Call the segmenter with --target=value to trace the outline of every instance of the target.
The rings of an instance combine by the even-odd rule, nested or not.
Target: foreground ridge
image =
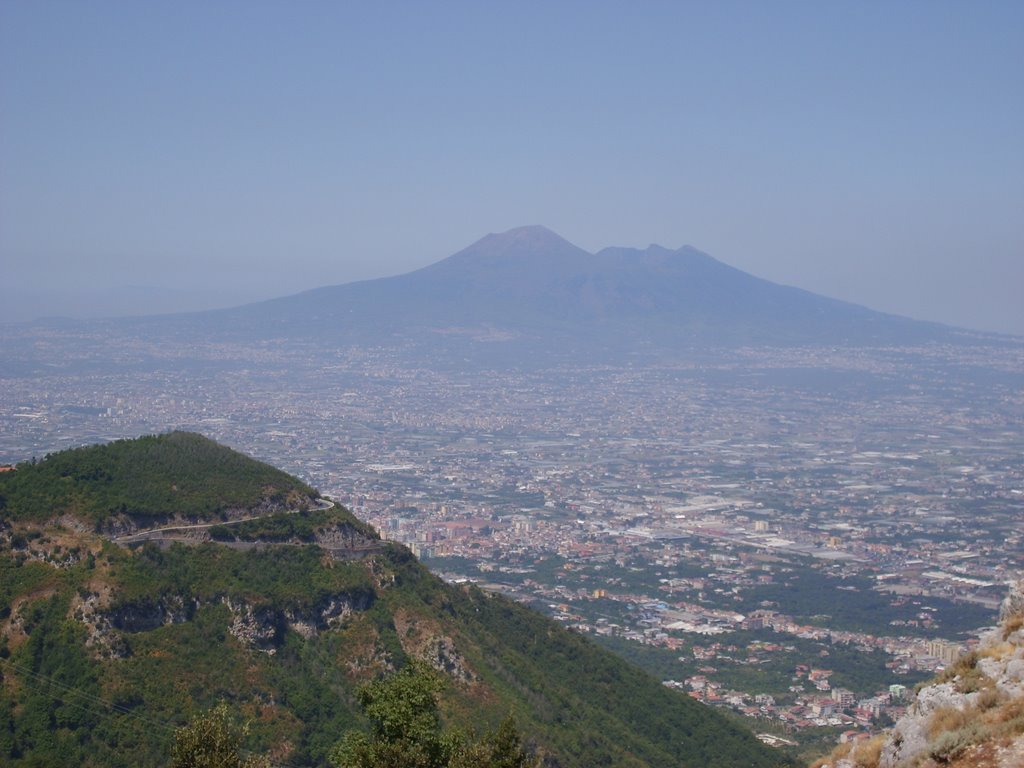
[[[932,682],[919,689],[915,702],[888,732],[869,741],[840,747],[827,759],[815,763],[816,768],[935,768],[942,765],[957,768],[1020,768],[1024,763],[1024,578],[1012,583],[1001,608],[999,625],[986,634],[976,650],[961,657]]]
[[[450,586],[431,574],[405,547],[385,541],[341,505],[329,505],[296,480],[194,434],[134,440],[63,452],[0,474],[0,660],[0,763],[5,765],[166,766],[175,728],[225,701],[240,720],[251,724],[243,749],[291,766],[324,766],[346,733],[363,731],[371,725],[359,705],[358,690],[411,664],[427,665],[445,681],[437,705],[446,725],[471,735],[493,733],[509,715],[552,766],[615,765],[660,768],[771,768],[786,762],[747,731],[533,610],[472,586]],[[204,488],[232,488],[230,499],[204,493],[188,515],[160,501],[165,490],[182,486],[187,479]],[[116,468],[139,465],[141,454],[150,463],[145,485],[155,493],[148,506],[134,507],[132,482]],[[238,496],[224,473],[253,472],[260,492]],[[181,472],[182,449],[211,459]],[[263,509],[271,478],[275,496],[283,492],[280,508]],[[238,500],[254,497],[257,513],[236,515]],[[161,521],[123,532],[118,521]],[[306,501],[300,508],[286,504],[297,487]],[[159,540],[136,542],[142,530],[160,533]]]

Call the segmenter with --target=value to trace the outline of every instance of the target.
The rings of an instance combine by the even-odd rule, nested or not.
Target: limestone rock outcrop
[[[932,683],[921,688],[909,709],[886,734],[874,740],[868,749],[863,745],[838,750],[828,759],[817,764],[821,768],[1018,768],[1024,768],[1024,580],[1015,580],[1001,606],[999,625],[984,636],[975,651],[958,659]]]

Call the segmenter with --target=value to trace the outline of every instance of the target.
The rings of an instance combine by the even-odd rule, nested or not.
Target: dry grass
[[[979,650],[979,656],[986,658],[990,658],[998,660],[1003,660],[1014,654],[1017,648],[1013,643],[1004,641],[989,645],[984,648]]]
[[[955,690],[960,693],[972,693],[994,685],[993,681],[980,670],[977,665],[981,657],[978,652],[973,651],[962,656],[953,664],[942,672],[935,680],[935,684],[953,682]]]
[[[821,758],[812,764],[811,768],[823,768],[834,765],[840,760],[851,760],[857,768],[878,768],[882,750],[887,737],[883,733],[869,739],[845,744],[841,744],[834,748],[828,756]]]
[[[857,768],[877,768],[880,760],[882,749],[886,740],[885,735],[878,735],[868,740],[857,743],[853,751],[851,756]]]
[[[974,708],[980,712],[985,712],[997,706],[1006,697],[995,685],[991,685],[982,689],[975,700],[974,704]]]
[[[979,756],[984,750],[978,751],[978,745],[1018,738],[1024,733],[1024,698],[1011,699],[992,684],[982,689],[972,706],[962,710],[950,707],[936,710],[928,722],[926,729],[930,742],[927,754],[932,762],[927,764],[946,765],[951,764],[968,765],[976,751]]]
[[[1024,628],[1024,612],[1007,617],[1004,621],[1003,626],[1002,638],[1004,641],[1008,639],[1011,634]]]
[[[1024,734],[1024,698],[1018,698],[1004,702],[1001,706],[992,709],[985,713],[983,720],[995,734],[1001,737],[1012,737]]]
[[[940,684],[953,681],[957,678],[962,678],[968,675],[975,670],[979,657],[977,653],[973,651],[959,657],[954,663],[947,667],[940,673],[936,677],[933,681],[924,683],[925,686]]]
[[[926,726],[926,733],[930,739],[935,739],[945,733],[958,730],[971,720],[974,714],[969,708],[963,710],[953,707],[942,707],[933,713]]]
[[[813,763],[809,768],[825,768],[833,765],[840,760],[848,757],[853,747],[851,743],[840,744],[833,748],[827,756],[820,758]]]
[[[984,744],[976,745],[970,748],[949,764],[950,768],[1000,768],[998,747],[989,741]]]

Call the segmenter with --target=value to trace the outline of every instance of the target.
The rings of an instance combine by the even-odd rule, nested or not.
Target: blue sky
[[[8,0],[0,5],[0,258],[4,272],[1,319],[59,312],[92,313],[124,307],[127,285],[157,308],[227,303],[405,271],[445,257],[487,233],[540,222],[584,248],[690,244],[751,273],[888,311],[983,329],[1024,332],[1024,2],[562,2],[470,3],[60,2]]]

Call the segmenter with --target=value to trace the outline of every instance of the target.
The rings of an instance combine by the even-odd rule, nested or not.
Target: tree
[[[230,719],[227,705],[223,701],[210,711],[193,719],[189,725],[176,730],[170,768],[269,768],[269,763],[263,758],[250,756],[243,759],[240,755],[241,743],[247,729],[237,727]]]
[[[521,738],[512,719],[506,719],[497,730],[474,742],[459,733],[442,731],[436,696],[444,686],[439,674],[422,662],[413,660],[394,675],[374,681],[358,690],[358,701],[369,718],[371,726],[369,733],[350,731],[331,753],[330,761],[337,768],[531,768],[538,763],[523,746]]]
[[[499,728],[475,743],[463,745],[450,762],[448,768],[535,768],[540,765],[540,760],[536,757],[523,745],[522,738],[512,717],[508,716],[500,725]]]

